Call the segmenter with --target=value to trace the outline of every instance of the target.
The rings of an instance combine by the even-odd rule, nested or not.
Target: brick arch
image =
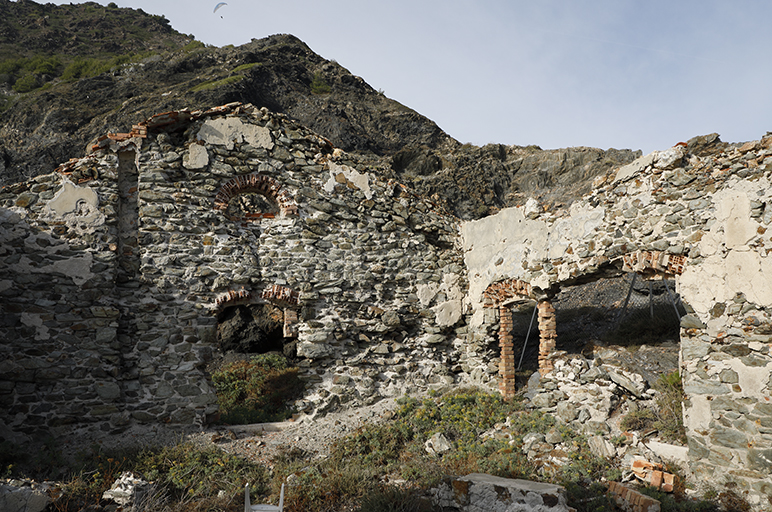
[[[231,179],[222,186],[216,195],[214,209],[225,212],[231,199],[241,194],[256,193],[261,195],[270,201],[277,204],[279,208],[280,216],[284,217],[295,216],[298,212],[298,205],[287,191],[282,189],[282,185],[272,177],[256,173],[246,175],[242,175]],[[275,214],[258,213],[256,212],[241,220],[258,220],[262,218],[272,218]]]
[[[555,347],[556,343],[556,329],[555,310],[550,301],[545,299],[534,299],[531,284],[517,279],[509,279],[491,284],[483,293],[484,307],[499,309],[500,317],[499,343],[501,350],[499,369],[500,376],[499,389],[503,396],[507,399],[514,397],[516,390],[516,383],[515,376],[516,366],[512,332],[512,312],[511,308],[513,300],[520,298],[528,298],[537,300],[539,329],[540,334],[539,357],[539,372],[543,375],[549,372],[553,367],[551,361],[548,357]]]

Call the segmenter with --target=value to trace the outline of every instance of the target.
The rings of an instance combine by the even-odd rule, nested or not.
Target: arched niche
[[[289,193],[282,189],[282,185],[272,177],[256,173],[252,174],[238,176],[226,182],[220,189],[215,197],[215,209],[220,211],[230,219],[238,221],[257,221],[268,218],[297,216],[297,205]]]

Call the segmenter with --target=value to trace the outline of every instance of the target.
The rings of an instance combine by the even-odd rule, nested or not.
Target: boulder
[[[0,510],[7,512],[41,512],[47,508],[50,502],[50,498],[43,490],[27,485],[18,486],[6,484],[0,484]]]

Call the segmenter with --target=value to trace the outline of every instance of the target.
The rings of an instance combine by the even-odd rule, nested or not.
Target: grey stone
[[[556,411],[556,415],[564,422],[569,423],[574,420],[577,416],[577,407],[574,403],[566,401],[561,401],[557,403]]]
[[[0,510],[8,512],[43,512],[48,506],[51,500],[46,493],[41,490],[28,487],[17,487],[10,485],[0,483]]]
[[[730,448],[747,448],[748,442],[747,436],[743,433],[735,430],[722,427],[715,425],[710,432],[710,438],[713,443],[720,446]]]
[[[587,440],[587,442],[591,452],[595,455],[601,458],[611,458],[616,456],[616,450],[612,444],[607,440],[603,436],[590,436]]]
[[[427,453],[434,455],[441,455],[447,452],[452,450],[452,445],[445,436],[441,433],[437,433],[432,436],[424,443],[424,447]]]
[[[121,394],[121,390],[119,385],[116,382],[102,381],[95,383],[95,389],[97,393],[102,399],[109,400],[115,400],[119,398]]]
[[[684,315],[681,319],[680,323],[682,328],[689,329],[702,329],[706,328],[706,324],[705,324],[696,317],[692,315]]]
[[[314,343],[306,341],[298,342],[297,349],[298,357],[302,357],[310,359],[318,359],[327,357],[333,353],[334,349],[330,345],[319,343]]]

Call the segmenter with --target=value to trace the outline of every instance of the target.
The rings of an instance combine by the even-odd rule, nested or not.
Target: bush
[[[188,442],[174,446],[145,448],[140,450],[106,453],[97,448],[81,454],[81,462],[71,473],[64,487],[62,495],[52,504],[52,511],[77,511],[98,504],[104,491],[108,490],[122,472],[130,471],[156,484],[156,490],[151,499],[156,507],[144,510],[162,510],[166,512],[198,510],[205,511],[221,511],[240,501],[245,484],[249,483],[255,494],[263,495],[269,491],[268,471],[264,466],[251,463],[239,457],[226,453],[215,447],[199,448]],[[241,508],[229,507],[233,511]]]
[[[313,78],[311,84],[311,92],[316,95],[327,94],[331,92],[331,87],[325,82],[320,74],[316,73]]]
[[[29,92],[39,87],[39,81],[37,76],[33,74],[29,73],[16,80],[13,86],[13,90],[19,93],[24,93]]]
[[[212,381],[217,392],[222,423],[241,424],[287,420],[294,410],[287,403],[299,397],[305,386],[299,378],[297,368],[290,368],[282,355],[269,353],[254,356],[251,360],[231,363],[212,374]]]
[[[384,485],[365,496],[361,502],[358,512],[430,512],[437,509],[432,505],[430,500],[420,495],[416,490],[392,486],[388,485]]]

